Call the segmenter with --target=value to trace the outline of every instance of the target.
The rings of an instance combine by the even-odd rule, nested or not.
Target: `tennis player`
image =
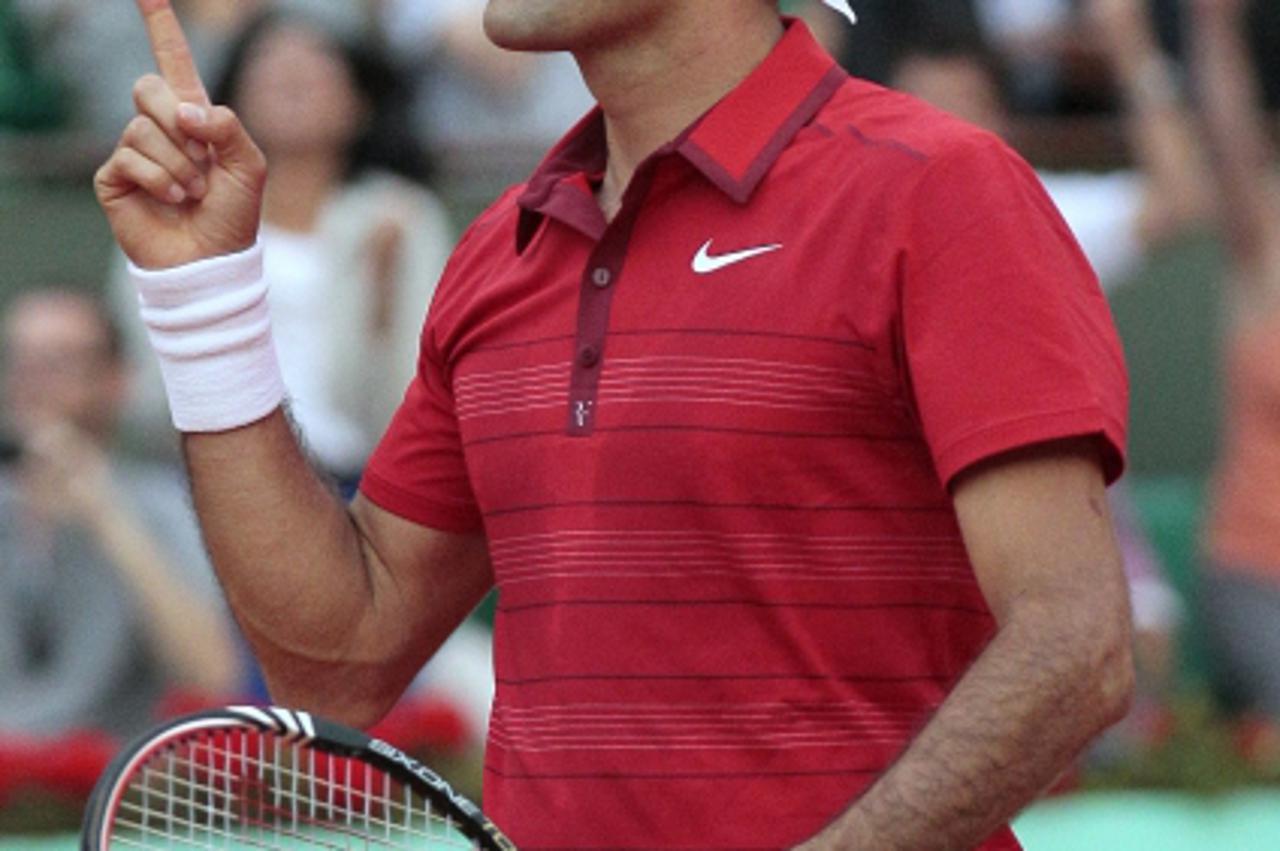
[[[511,50],[571,50],[600,106],[555,147],[526,184],[510,190],[473,224],[457,247],[426,321],[417,373],[349,508],[311,470],[290,426],[270,339],[256,238],[266,163],[231,111],[209,103],[168,0],[139,0],[161,72],[137,83],[138,115],[95,180],[99,197],[132,268],[191,471],[195,501],[220,578],[278,700],[362,726],[379,718],[446,635],[496,583],[496,697],[487,751],[485,808],[522,848],[1017,849],[1007,821],[1055,779],[1094,735],[1125,713],[1131,689],[1129,604],[1103,493],[1122,468],[1127,387],[1119,345],[1096,278],[1028,167],[995,138],[903,96],[848,77],[772,0],[488,0],[487,33]]]

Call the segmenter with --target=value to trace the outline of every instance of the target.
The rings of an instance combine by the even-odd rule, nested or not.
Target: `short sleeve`
[[[941,479],[949,484],[955,475],[976,462],[1021,447],[1071,437],[1097,437],[1107,482],[1117,480],[1124,466],[1128,388],[1122,352],[1108,306],[1089,264],[1030,167],[995,138],[984,135],[963,141],[931,163],[913,191],[909,211],[909,237],[902,267],[900,303],[907,379],[915,409]]]
[[[482,519],[470,484],[451,389],[438,351],[432,343],[432,326],[428,319],[416,373],[384,436],[370,458],[360,485],[361,492],[375,504],[401,517],[430,528],[462,534],[481,532]]]

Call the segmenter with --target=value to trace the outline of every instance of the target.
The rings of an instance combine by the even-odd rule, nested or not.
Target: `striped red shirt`
[[[506,194],[468,230],[445,273],[426,324],[419,372],[361,487],[379,506],[431,528],[487,535],[499,593],[495,640],[497,690],[486,760],[485,807],[521,848],[782,848],[814,835],[889,766],[990,639],[995,627],[966,555],[946,485],[957,472],[988,456],[1049,439],[1096,434],[1111,478],[1121,469],[1127,386],[1119,347],[1105,302],[1084,258],[1027,166],[994,138],[898,94],[849,78],[793,23],[771,56],[729,96],[639,168],[618,216],[607,225],[590,190],[606,164],[601,118],[592,114],[555,148],[527,185]],[[1017,848],[1007,829],[983,847]]]

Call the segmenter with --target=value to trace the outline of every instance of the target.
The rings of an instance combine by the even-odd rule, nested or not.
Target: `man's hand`
[[[144,75],[133,88],[137,115],[125,129],[117,148],[95,176],[95,190],[122,251],[142,268],[166,268],[205,258],[233,253],[249,247],[256,241],[266,169],[265,159],[230,108],[211,105],[184,35],[168,0],[136,0],[148,32],[159,75]]]
[[[1088,741],[1127,712],[1132,689],[1131,638],[1127,585],[1109,519],[1100,460],[1091,438],[1051,442],[1010,452],[969,468],[952,483],[956,513],[975,573],[1000,630],[903,754],[856,803],[819,836],[797,847],[803,851],[927,851],[974,848],[1032,800],[1066,768]]]

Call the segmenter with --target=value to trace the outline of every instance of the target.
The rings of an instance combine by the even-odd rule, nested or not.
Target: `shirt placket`
[[[588,436],[593,433],[598,414],[600,381],[605,362],[606,345],[613,299],[622,277],[633,229],[651,184],[655,163],[651,160],[637,170],[625,194],[619,212],[608,225],[588,258],[581,275],[579,305],[570,382],[567,433],[571,436]]]

